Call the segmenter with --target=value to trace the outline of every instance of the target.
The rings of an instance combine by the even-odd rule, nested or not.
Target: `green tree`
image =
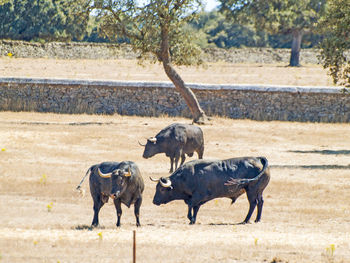
[[[321,44],[321,58],[324,68],[328,68],[335,84],[338,83],[345,86],[350,87],[350,0],[330,0],[327,5],[325,18],[320,21],[320,31],[326,35]]]
[[[162,63],[165,73],[173,83],[177,91],[182,95],[192,114],[194,123],[205,123],[207,116],[201,108],[195,95],[190,88],[186,87],[184,81],[176,71],[173,65],[185,65],[200,64],[199,58],[201,51],[199,47],[193,43],[193,35],[189,33],[188,29],[185,25],[201,10],[201,0],[152,0],[144,1],[140,4],[132,0],[96,0],[91,2],[92,8],[98,11],[98,15],[103,21],[103,29],[110,38],[115,39],[119,36],[123,36],[127,37],[134,49],[140,51],[142,58],[149,54],[153,54],[157,61]]]
[[[86,2],[85,0],[9,0],[8,2],[0,6],[0,38],[7,38],[26,41],[42,39],[50,41],[51,40],[67,40],[78,39],[84,36],[88,20],[88,15],[83,7]]]
[[[252,25],[243,25],[236,23],[232,24],[232,22],[227,20],[225,16],[221,13],[217,11],[210,12],[204,12],[200,14],[199,19],[190,23],[194,25],[197,31],[203,31],[207,37],[206,38],[208,43],[214,43],[217,47],[221,48],[242,47],[259,47],[268,45],[267,38],[267,34],[257,32]]]
[[[221,4],[221,9],[231,19],[245,23],[253,22],[258,31],[268,30],[267,31],[272,34],[288,34],[292,35],[292,41],[290,61],[290,66],[299,66],[300,51],[303,35],[307,34],[313,31],[318,21],[324,12],[326,0],[220,0]]]

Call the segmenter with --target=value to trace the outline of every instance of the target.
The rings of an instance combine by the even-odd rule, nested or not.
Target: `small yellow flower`
[[[40,179],[40,183],[42,184],[46,184],[47,180],[47,175],[45,174],[43,174]]]
[[[2,148],[1,150],[2,152],[6,151],[6,148]]]
[[[333,244],[330,245],[331,253],[332,257],[334,254],[335,249],[335,245]]]
[[[53,202],[50,202],[47,206],[48,212],[51,212],[53,206]]]
[[[11,58],[13,55],[10,51],[7,55],[7,56]]]
[[[99,240],[102,240],[103,239],[103,235],[102,232],[99,232],[98,235],[99,236]]]
[[[332,244],[330,246],[326,248],[326,250],[327,254],[333,257],[334,255],[335,250],[335,246],[336,245]]]
[[[254,243],[256,247],[258,244],[258,238],[255,238]]]
[[[34,240],[36,241],[33,241],[33,244],[36,245],[38,244],[38,241]]]

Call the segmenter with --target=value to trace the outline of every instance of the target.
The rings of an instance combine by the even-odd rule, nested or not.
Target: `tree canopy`
[[[221,4],[221,10],[226,13],[226,17],[244,23],[253,23],[259,32],[265,30],[273,34],[290,34],[293,38],[290,62],[291,66],[299,66],[299,57],[301,44],[303,35],[313,31],[320,17],[323,14],[326,0],[253,0],[220,0]]]
[[[97,15],[102,21],[102,29],[111,39],[121,36],[127,37],[135,50],[139,51],[142,57],[148,56],[151,53],[163,66],[165,72],[174,85],[176,89],[183,97],[191,111],[194,122],[199,123],[203,123],[207,118],[204,112],[201,108],[194,94],[186,85],[172,65],[191,65],[200,63],[200,57],[201,49],[193,42],[193,36],[188,30],[186,26],[197,14],[201,9],[201,0],[154,0],[142,1],[142,3],[131,0],[96,0],[91,2],[92,8],[97,11]]]
[[[83,12],[86,4],[86,0],[10,0],[0,6],[0,38],[6,38],[18,40],[24,40],[28,41],[33,40],[61,40],[65,41],[69,40],[82,38],[85,34],[89,16]]]
[[[325,34],[325,37],[321,44],[321,57],[324,67],[329,69],[334,82],[350,87],[350,15],[350,1],[346,0],[329,0],[326,11],[326,15],[321,21],[319,26],[321,31]]]

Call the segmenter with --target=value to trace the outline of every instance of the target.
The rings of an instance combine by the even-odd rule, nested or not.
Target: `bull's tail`
[[[263,167],[259,174],[255,177],[250,179],[238,178],[232,178],[225,183],[225,185],[239,185],[239,186],[247,184],[253,181],[257,181],[265,172],[268,167],[268,160],[264,157],[258,157],[258,160],[259,158],[261,162],[263,166]]]
[[[79,190],[77,191],[81,192],[81,186],[83,183],[88,174],[90,173],[93,167],[92,165],[87,171],[85,175],[82,179],[78,186],[77,185],[76,190]]]

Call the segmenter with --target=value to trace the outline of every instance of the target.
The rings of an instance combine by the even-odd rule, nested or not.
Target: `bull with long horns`
[[[120,221],[122,213],[121,202],[129,208],[134,203],[134,212],[136,219],[136,226],[140,226],[139,216],[140,208],[142,201],[142,195],[144,188],[144,183],[140,172],[136,164],[131,161],[124,161],[122,162],[105,162],[91,166],[88,170],[78,186],[77,185],[77,190],[79,190],[87,175],[90,174],[89,182],[91,195],[93,200],[93,206],[94,214],[91,227],[97,227],[99,224],[99,212],[103,205],[108,202],[109,197],[113,200],[117,213],[117,227],[120,227]]]
[[[263,192],[270,180],[270,173],[266,157],[242,157],[223,160],[195,160],[186,163],[179,168],[169,177],[162,177],[158,179],[150,178],[152,181],[157,182],[156,191],[152,202],[156,205],[166,204],[174,200],[183,200],[188,206],[188,218],[191,224],[195,224],[198,211],[201,206],[207,202],[216,198],[230,198],[233,204],[237,198],[245,192],[249,202],[249,211],[243,223],[248,223],[256,206],[257,208],[257,214],[255,222],[259,222],[261,218],[263,203]]]

